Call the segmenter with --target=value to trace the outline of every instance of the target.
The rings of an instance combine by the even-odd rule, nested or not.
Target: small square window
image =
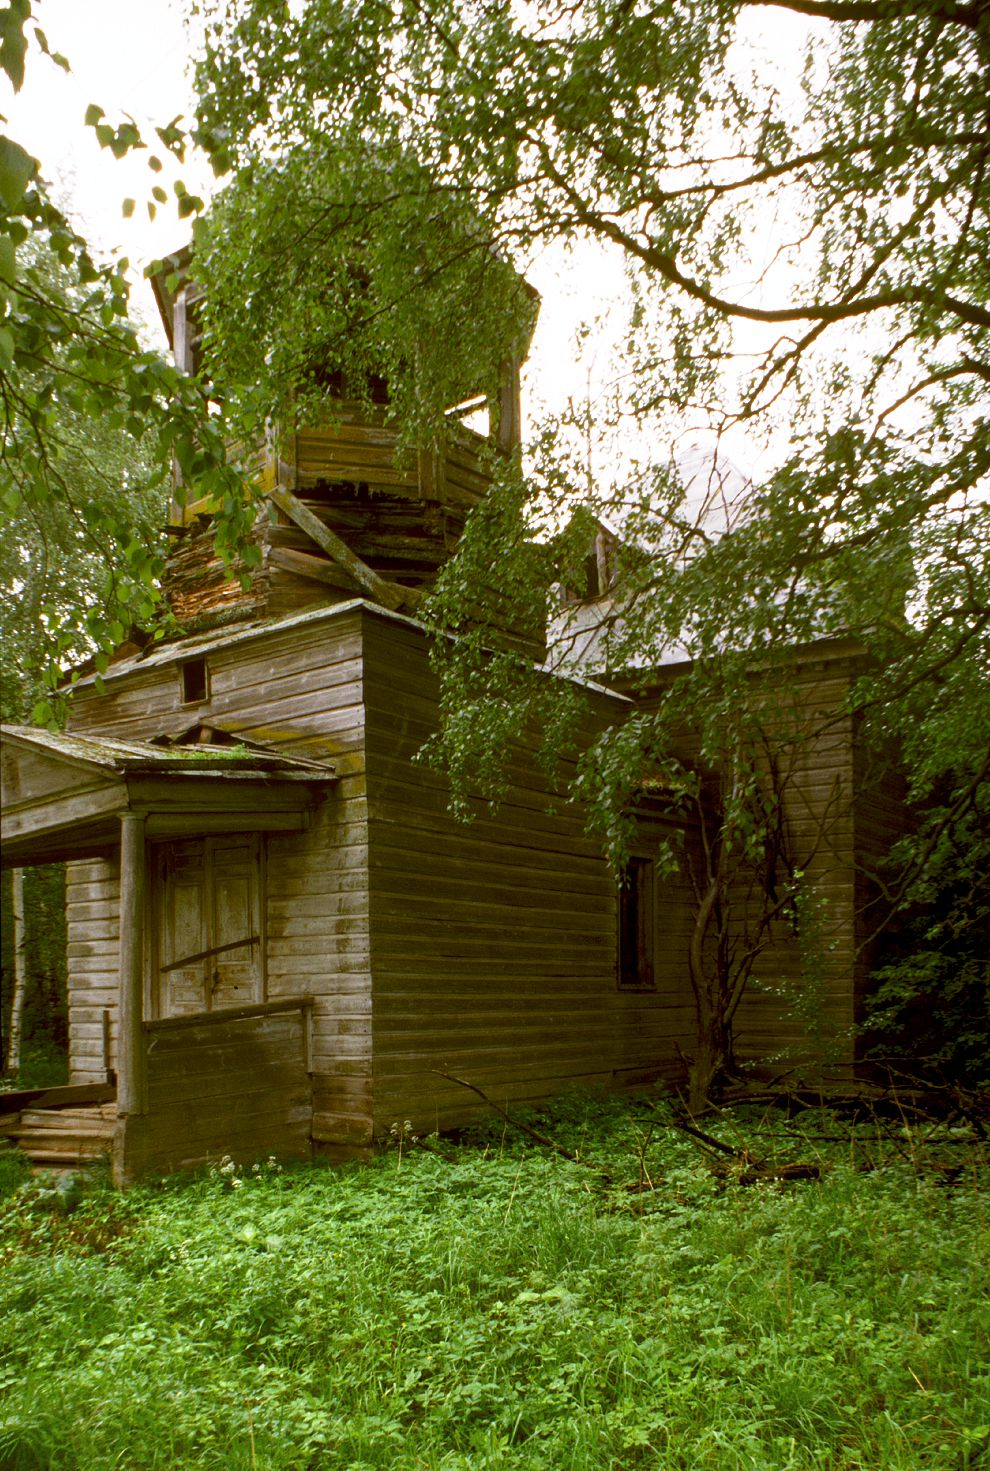
[[[621,989],[653,989],[655,985],[654,964],[655,938],[655,864],[652,858],[633,855],[629,860],[618,894],[618,984]]]
[[[209,687],[207,662],[204,656],[186,661],[180,667],[183,705],[204,703],[209,697]]]

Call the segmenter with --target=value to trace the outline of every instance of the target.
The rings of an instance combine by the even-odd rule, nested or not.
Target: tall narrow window
[[[620,988],[635,989],[653,988],[655,984],[654,965],[655,931],[655,864],[651,858],[633,855],[629,860],[618,897],[618,984]]]

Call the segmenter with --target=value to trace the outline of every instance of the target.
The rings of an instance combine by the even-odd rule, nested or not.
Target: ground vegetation
[[[113,1464],[213,1468],[389,1467],[389,1471],[654,1467],[782,1471],[917,1471],[976,1471],[990,1443],[990,1386],[981,1345],[990,1329],[986,1291],[985,1151],[966,1124],[868,1116],[855,1125],[828,1110],[768,1119],[744,1110],[704,1121],[727,1150],[714,1165],[657,1101],[607,1102],[564,1101],[529,1122],[577,1157],[569,1161],[498,1119],[467,1141],[415,1141],[397,1120],[389,1150],[370,1167],[346,1170],[219,1163],[201,1177],[146,1185],[123,1196],[76,1180],[22,1182],[0,1210],[5,1396],[0,1418],[0,1457],[6,1467],[83,1471]],[[767,1161],[817,1161],[821,1178],[745,1184],[744,1145]]]

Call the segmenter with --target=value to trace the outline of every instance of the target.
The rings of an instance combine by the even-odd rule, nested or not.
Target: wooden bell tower
[[[530,344],[527,336],[514,360],[503,364],[497,403],[480,393],[470,394],[447,411],[448,432],[442,450],[400,451],[398,432],[389,425],[386,385],[374,384],[370,405],[327,387],[334,406],[328,423],[313,425],[290,413],[274,424],[248,457],[248,469],[263,490],[263,507],[253,533],[262,554],[259,567],[229,569],[245,573],[250,586],[231,576],[215,552],[206,503],[173,498],[169,529],[173,540],[162,587],[176,617],[192,632],[214,624],[281,615],[309,605],[365,597],[389,609],[414,612],[458,543],[467,515],[488,493],[495,456],[515,453],[521,440],[520,371]],[[168,258],[152,285],[178,367],[193,373],[200,367],[197,306],[203,297],[190,271],[189,250]],[[533,305],[533,325],[539,297],[524,283]],[[488,417],[488,430],[467,423]]]

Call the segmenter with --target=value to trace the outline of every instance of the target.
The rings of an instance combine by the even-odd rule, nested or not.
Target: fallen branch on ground
[[[741,1168],[733,1177],[741,1184],[750,1184],[797,1179],[820,1179],[821,1169],[819,1164],[797,1162],[792,1164],[774,1165],[765,1164],[759,1160],[746,1148],[737,1148],[709,1134],[683,1119],[674,1119],[675,1126],[699,1142],[711,1156],[731,1157]],[[720,1172],[725,1173],[727,1167],[723,1164]]]
[[[858,1077],[846,1083],[799,1084],[787,1078],[735,1083],[722,1092],[715,1108],[742,1104],[778,1107],[793,1111],[808,1109],[827,1109],[838,1114],[856,1116],[861,1114],[904,1122],[908,1120],[944,1124],[960,1118],[981,1138],[985,1137],[990,1116],[990,1091],[965,1089],[953,1084],[940,1085],[889,1069],[887,1082]]]
[[[609,1174],[526,1123],[511,1116],[508,1111],[494,1100],[479,1086],[443,1070],[433,1069],[436,1075],[473,1092],[512,1127],[530,1137],[537,1143],[571,1162],[592,1170],[606,1183],[610,1183],[611,1178]]]

